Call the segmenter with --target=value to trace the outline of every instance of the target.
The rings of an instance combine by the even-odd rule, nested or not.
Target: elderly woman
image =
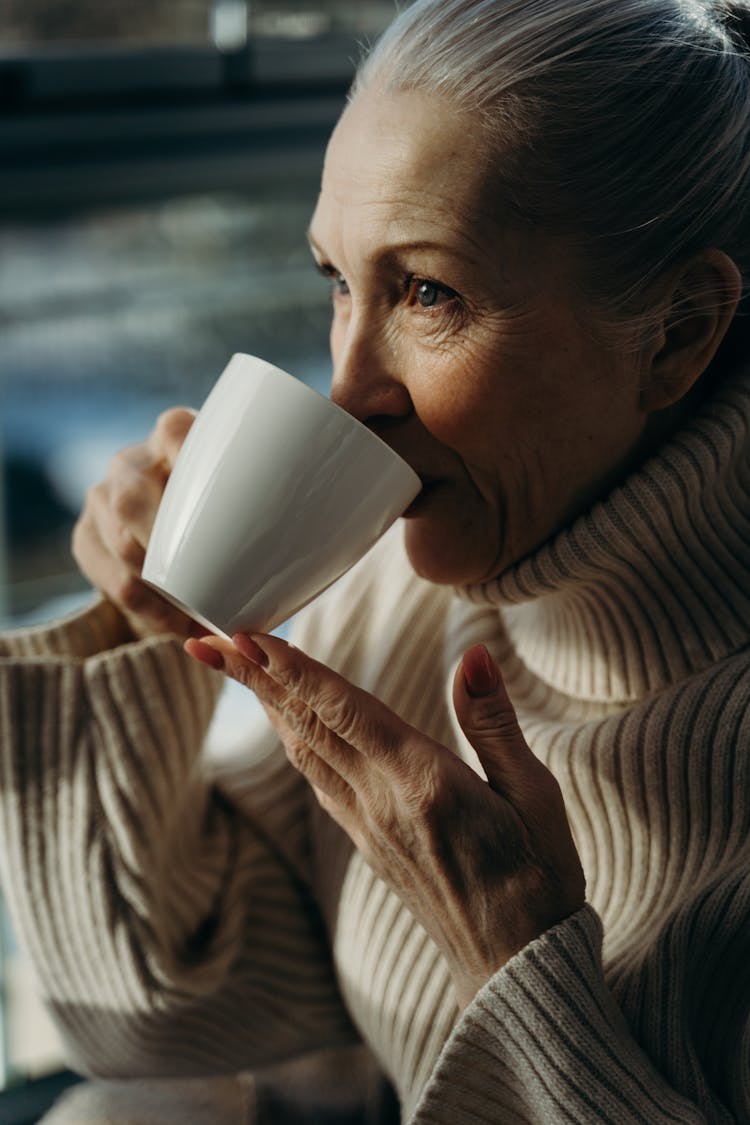
[[[315,261],[333,288],[333,398],[408,459],[425,486],[400,525],[296,622],[293,647],[274,637],[190,638],[191,626],[142,587],[138,572],[161,491],[192,416],[178,409],[163,416],[147,443],[117,458],[107,482],[92,491],[75,535],[76,557],[104,598],[80,618],[4,638],[2,734],[3,876],[15,917],[76,1066],[92,1074],[144,1078],[213,1104],[205,1120],[255,1121],[253,1071],[316,1048],[364,1041],[397,1091],[404,1122],[750,1122],[750,547],[749,372],[737,310],[750,260],[750,8],[699,0],[421,0],[402,13],[363,65],[329,147],[310,238]],[[202,664],[237,678],[261,698],[270,719],[267,736],[244,767],[217,780],[201,765],[200,748],[220,678]]]

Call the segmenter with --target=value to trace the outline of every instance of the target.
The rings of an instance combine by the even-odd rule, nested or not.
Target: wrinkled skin
[[[374,698],[279,638],[236,635],[233,643],[214,637],[186,642],[187,652],[210,667],[221,669],[257,694],[284,743],[289,760],[311,784],[322,807],[342,826],[373,870],[389,884],[441,949],[451,970],[459,1006],[466,1005],[493,973],[531,940],[584,904],[584,879],[557,782],[526,745],[499,676],[484,645],[468,650],[456,672],[452,693],[456,713],[487,774],[488,784],[443,746],[414,729]]]

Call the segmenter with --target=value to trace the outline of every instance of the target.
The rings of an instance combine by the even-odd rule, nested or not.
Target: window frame
[[[320,153],[344,105],[360,46],[352,35],[326,34],[301,40],[258,39],[231,53],[208,47],[69,48],[7,52],[0,57],[0,151],[4,152],[0,181],[0,209],[5,216],[50,212],[215,189],[235,190],[268,178],[319,170]]]

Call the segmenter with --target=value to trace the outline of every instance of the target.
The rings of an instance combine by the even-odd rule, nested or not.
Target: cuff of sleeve
[[[0,658],[21,659],[44,657],[66,657],[71,659],[82,660],[108,649],[112,649],[127,643],[131,638],[127,625],[115,607],[100,595],[82,610],[78,609],[68,615],[49,623],[7,631],[0,635]]]
[[[80,993],[79,977],[98,976],[88,995],[114,995],[121,979],[128,979],[133,1004],[142,1004],[155,979],[172,981],[180,971],[184,940],[211,911],[218,888],[234,860],[235,831],[225,814],[206,816],[213,806],[200,750],[224,678],[187,657],[177,636],[150,638],[101,651],[94,642],[106,631],[99,615],[110,612],[101,604],[71,623],[77,657],[53,651],[64,625],[35,631],[34,643],[15,648],[25,655],[0,659],[0,874],[15,915],[18,932],[45,974],[43,985],[48,997]],[[71,970],[72,951],[88,942],[89,959]],[[147,967],[138,943],[150,949]]]
[[[8,633],[0,637],[0,773],[3,786],[9,783],[8,769],[12,770],[14,789],[26,790],[30,786],[49,784],[50,776],[69,777],[92,763],[105,793],[120,786],[120,797],[136,800],[138,792],[185,788],[186,772],[197,755],[225,679],[186,656],[179,638],[169,635],[128,642],[126,628],[116,609],[102,598],[87,609],[52,624]],[[144,763],[148,763],[148,785],[144,784]]]
[[[637,1122],[697,1122],[696,1109],[669,1087],[633,1038],[605,980],[601,956],[602,924],[589,904],[530,943],[488,981],[462,1015],[443,1051],[412,1121],[467,1125],[494,1120],[555,1121],[559,1120]]]

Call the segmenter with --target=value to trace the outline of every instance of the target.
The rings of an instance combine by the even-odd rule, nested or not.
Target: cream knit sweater
[[[750,1122],[750,378],[726,384],[695,420],[615,493],[490,587],[457,593],[415,579],[404,557],[398,528],[298,620],[296,641],[387,701],[413,724],[477,763],[450,714],[447,683],[461,652],[477,639],[486,642],[499,659],[526,738],[561,783],[588,882],[588,905],[524,949],[488,982],[459,1020],[442,958],[424,933],[318,806],[269,733],[239,765],[214,778],[201,758],[201,742],[220,685],[217,677],[185,658],[173,638],[118,645],[117,616],[105,603],[51,628],[7,634],[0,644],[0,777],[2,878],[20,936],[38,968],[41,988],[66,1038],[72,1065],[98,1075],[154,1077],[246,1072],[314,1047],[365,1040],[398,1090],[404,1121],[445,1125],[559,1122]],[[255,1121],[251,1097],[224,1104],[214,1121]]]

